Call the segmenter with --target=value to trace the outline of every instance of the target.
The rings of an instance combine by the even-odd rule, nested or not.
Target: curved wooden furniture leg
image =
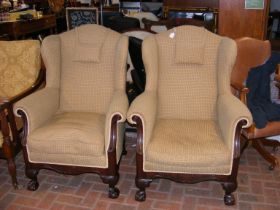
[[[252,139],[252,144],[255,149],[260,153],[263,158],[271,164],[269,167],[270,170],[273,170],[274,169],[277,164],[278,166],[278,162],[277,158],[275,158],[272,154],[267,151],[262,142],[262,139],[254,139],[253,141]]]
[[[230,206],[235,204],[235,199],[233,194],[231,193],[234,192],[236,190],[237,186],[237,182],[225,182],[227,183],[222,183],[222,186],[225,192],[224,199],[225,206],[226,205]]]
[[[140,189],[136,192],[135,196],[135,200],[138,201],[145,201],[146,197],[145,187],[149,187],[149,186],[152,181],[151,179],[145,179],[137,178],[136,176],[135,181],[136,186]]]
[[[109,184],[109,186],[108,197],[114,199],[118,198],[119,196],[120,191],[119,190],[115,185],[116,185],[119,179],[119,174],[117,173],[116,175],[112,176],[100,176],[103,182],[107,184]]]
[[[28,184],[27,189],[30,191],[36,191],[38,189],[39,185],[37,178],[37,176],[39,172],[39,170],[30,168],[28,167],[26,167],[25,173],[26,171],[26,176],[31,179]]]
[[[12,142],[10,138],[9,130],[9,126],[7,122],[6,117],[5,111],[1,111],[0,113],[1,129],[3,136],[3,141],[2,148],[4,155],[7,160],[8,168],[10,175],[12,179],[12,183],[15,189],[19,188],[18,187],[18,184],[16,176],[16,168],[13,156],[13,146]]]

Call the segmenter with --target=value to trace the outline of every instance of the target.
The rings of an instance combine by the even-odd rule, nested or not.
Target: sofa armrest
[[[243,104],[239,99],[234,96],[230,94],[223,94],[218,97],[218,103],[217,105],[218,109],[217,111],[218,115],[218,119],[217,117],[219,127],[221,131],[222,137],[224,139],[225,143],[232,152],[234,149],[234,141],[237,124],[242,121],[244,121],[242,128],[246,128],[250,126],[252,123],[252,116],[246,105]],[[238,153],[237,155],[239,155],[239,151],[234,151]]]
[[[26,115],[27,123],[27,135],[35,129],[39,127],[56,113],[59,107],[59,93],[58,89],[52,88],[44,88],[24,98],[16,103],[15,103],[14,107],[14,111],[15,115],[20,116],[21,114],[19,113],[23,113]]]
[[[143,149],[145,149],[149,141],[153,131],[154,125],[156,120],[157,110],[157,99],[156,92],[150,91],[145,91],[145,92],[138,96],[132,103],[128,111],[127,118],[128,122],[132,124],[136,124],[137,126],[137,152],[141,154],[143,153]]]

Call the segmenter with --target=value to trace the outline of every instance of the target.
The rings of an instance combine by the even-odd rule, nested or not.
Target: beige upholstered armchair
[[[232,193],[237,187],[237,176],[240,153],[239,143],[240,131],[243,126],[247,127],[252,123],[251,114],[244,104],[232,95],[230,87],[230,74],[235,61],[237,51],[235,42],[228,38],[222,37],[210,32],[203,28],[194,26],[181,26],[160,34],[148,36],[143,42],[142,55],[144,61],[146,73],[146,84],[145,91],[133,101],[127,116],[129,122],[137,125],[137,151],[136,162],[137,166],[136,185],[139,189],[136,194],[135,199],[139,201],[144,201],[146,196],[145,189],[156,178],[165,178],[180,182],[193,183],[210,180],[220,181],[225,191],[224,201],[226,205],[233,205],[235,200]]]
[[[44,39],[41,52],[46,68],[46,87],[16,104],[14,112],[23,117],[25,133],[23,144],[23,148],[26,167],[26,174],[31,180],[28,186],[28,190],[36,190],[39,186],[37,175],[40,169],[48,169],[67,174],[98,173],[104,183],[109,184],[109,197],[114,198],[118,197],[119,191],[115,186],[119,179],[118,166],[123,150],[123,131],[128,105],[128,101],[125,91],[127,50],[128,46],[128,38],[105,27],[93,24],[88,24],[58,35],[53,35]]]
[[[33,40],[25,40],[23,41],[0,41],[0,126],[0,158],[4,158],[7,159],[8,167],[12,180],[12,184],[16,189],[18,185],[16,177],[16,166],[13,159],[20,149],[20,145],[22,126],[22,122],[20,118],[15,118],[13,111],[13,104],[36,90],[44,80],[44,72],[41,68],[40,45],[39,41]]]

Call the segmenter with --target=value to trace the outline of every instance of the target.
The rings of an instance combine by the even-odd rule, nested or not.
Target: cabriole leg
[[[30,179],[31,179],[28,184],[27,189],[31,191],[36,191],[38,189],[39,185],[37,178],[37,176],[39,172],[39,170],[26,167],[26,176]]]
[[[137,201],[141,201],[139,202],[145,201],[146,197],[145,187],[149,187],[149,186],[152,181],[151,179],[138,179],[137,176],[135,180],[136,186],[140,189],[136,192],[135,196],[135,200]]]
[[[229,182],[227,183],[223,183],[222,185],[225,192],[224,199],[224,201],[225,205],[229,205],[228,206],[236,204],[235,203],[235,199],[233,194],[232,194],[237,188],[237,183],[235,182]]]

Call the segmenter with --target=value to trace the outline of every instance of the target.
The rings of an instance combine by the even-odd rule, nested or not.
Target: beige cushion
[[[120,72],[120,68],[116,73],[117,64],[122,60],[116,60],[117,56],[118,44],[122,35],[107,28],[105,29],[107,35],[102,46],[100,60],[99,62],[78,62],[74,61],[76,56],[75,49],[75,45],[77,37],[76,33],[80,31],[87,35],[89,34],[88,39],[96,39],[100,33],[95,34],[91,32],[98,31],[104,31],[104,27],[92,24],[87,25],[83,25],[73,30],[68,31],[59,35],[61,43],[61,69],[60,92],[60,110],[65,111],[75,111],[92,112],[105,114],[108,109],[110,101],[114,91],[115,80],[119,79],[117,74]],[[83,53],[86,56],[96,53],[87,51]],[[123,69],[123,75],[125,76],[125,69]],[[86,38],[82,39],[86,42]],[[76,84],[82,84],[80,85],[74,85]],[[124,80],[122,80],[123,85]]]
[[[40,44],[38,40],[25,40],[23,41],[0,41],[0,82],[0,97],[4,97],[9,98],[15,96],[30,87],[36,81],[41,66],[40,49]]]
[[[156,80],[156,78],[151,71],[156,72],[158,77],[157,81],[158,103],[158,118],[183,119],[189,119],[214,120],[216,117],[216,102],[218,94],[217,89],[217,60],[218,52],[222,37],[207,31],[204,31],[206,38],[204,60],[203,65],[191,64],[187,63],[179,64],[174,61],[176,49],[175,50],[176,42],[175,38],[170,38],[171,34],[177,31],[176,27],[175,29],[155,35],[158,51],[149,57],[143,56],[145,64],[148,63],[146,70],[148,75],[153,78],[147,78],[147,85],[149,85],[149,80]],[[153,68],[149,68],[149,64],[154,62],[158,59],[158,72]],[[154,37],[150,36],[144,40],[143,46],[152,39]],[[187,31],[190,29],[190,31],[196,28],[195,26],[189,27],[185,26]],[[147,50],[143,49],[145,53],[152,48],[147,46]],[[189,44],[195,45],[194,43],[190,42]],[[188,47],[192,50],[192,45]],[[150,46],[153,43],[149,43]]]
[[[92,31],[88,31],[86,28],[83,27],[79,28],[74,28],[76,37],[75,42],[75,50],[74,61],[87,62],[100,62],[100,58],[102,50],[103,45],[107,35],[108,35],[108,31],[104,28],[100,28],[100,30]]]
[[[32,153],[43,153],[47,154],[60,156],[67,155],[75,157],[80,155],[93,158],[96,157],[105,156],[104,137],[105,116],[100,114],[75,112],[67,112],[65,113],[57,114],[54,118],[44,125],[33,132],[32,131],[28,137],[28,144],[27,144],[29,152],[31,152],[30,160],[40,161],[41,158],[37,159]],[[70,160],[65,158],[60,164],[74,164]],[[57,159],[54,163],[58,163]],[[51,160],[47,161],[51,163]]]
[[[174,34],[176,41],[176,42],[175,63],[186,63],[199,64],[203,64],[204,62],[205,45],[207,33],[205,33],[206,28],[198,27],[192,27],[192,30],[187,30],[192,26],[187,26],[183,27],[178,27],[174,33]]]
[[[145,170],[158,171],[178,172],[191,173],[208,173],[213,172],[222,173],[226,173],[230,171],[231,163],[231,151],[224,143],[221,137],[219,129],[214,121],[206,120],[168,120],[158,119],[155,125],[152,137],[147,147],[145,160],[147,161],[145,165]]]

